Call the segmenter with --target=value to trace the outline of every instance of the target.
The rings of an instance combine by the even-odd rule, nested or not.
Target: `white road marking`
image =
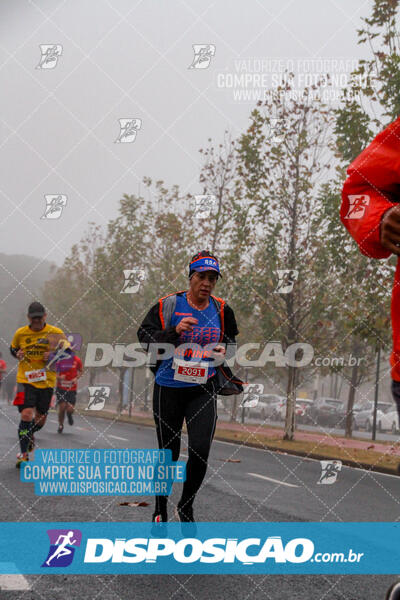
[[[26,578],[22,574],[16,573],[11,574],[0,574],[0,590],[6,590],[10,591],[15,590],[29,590],[30,586]],[[12,572],[16,570],[16,565],[13,563],[0,563],[0,567],[1,571],[8,571]]]
[[[3,574],[4,575],[0,575],[0,589],[3,590],[13,591],[14,590],[29,590],[30,586],[28,582],[24,576],[20,574],[7,575]]]
[[[126,438],[117,436],[109,434],[107,434],[107,437],[123,441],[130,441]]]
[[[293,484],[274,479],[266,476],[255,473],[247,473],[250,475],[275,483],[289,487],[293,487],[296,488],[300,487],[300,486]]]

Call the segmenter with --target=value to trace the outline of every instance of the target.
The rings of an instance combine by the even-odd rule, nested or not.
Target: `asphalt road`
[[[392,476],[344,467],[334,485],[317,485],[321,469],[318,461],[221,442],[214,440],[206,481],[196,501],[195,514],[198,521],[394,521],[400,519],[399,478]],[[54,600],[60,598],[74,598],[110,600],[182,600],[207,600],[211,598],[235,600],[381,600],[393,580],[391,576],[258,576],[179,575],[56,576],[47,575],[9,578],[0,577],[0,599],[13,600]],[[19,482],[19,472],[15,469],[17,412],[3,403],[0,407],[0,518],[5,521],[149,521],[153,510],[152,498],[140,497],[150,502],[151,506],[143,508],[122,507],[119,503],[132,498],[110,497],[40,497],[34,495],[33,484]],[[39,448],[156,448],[155,429],[89,417],[76,416],[74,427],[65,426],[65,433],[57,435],[56,415],[53,411],[44,430],[37,435]],[[171,500],[174,505],[179,498],[180,485],[176,484]],[[181,460],[186,456],[186,441],[183,437]],[[225,462],[230,459],[241,462]]]

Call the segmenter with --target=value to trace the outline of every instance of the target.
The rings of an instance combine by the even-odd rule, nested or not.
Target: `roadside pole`
[[[132,415],[132,410],[134,403],[134,397],[133,399],[134,391],[134,368],[130,366],[129,371],[130,371],[128,380],[129,382],[129,417],[133,416]]]
[[[379,383],[380,361],[380,353],[381,347],[380,342],[378,342],[377,349],[377,357],[376,372],[375,387],[374,404],[373,417],[372,436],[372,440],[376,440],[376,428],[377,422],[376,424],[377,408],[378,399]]]

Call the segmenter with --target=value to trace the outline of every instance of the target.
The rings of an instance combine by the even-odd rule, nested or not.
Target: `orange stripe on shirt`
[[[212,296],[216,301],[220,302],[220,314],[221,330],[220,341],[224,340],[223,339],[224,333],[224,309],[225,301],[221,298],[214,296]]]

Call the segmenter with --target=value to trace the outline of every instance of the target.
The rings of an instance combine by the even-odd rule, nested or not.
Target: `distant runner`
[[[6,373],[7,366],[6,362],[2,359],[2,354],[0,351],[0,398],[1,396],[1,388],[3,379]]]
[[[57,345],[57,341],[65,338],[64,332],[60,329],[46,323],[46,312],[42,304],[38,302],[32,302],[29,306],[27,315],[29,324],[18,329],[15,333],[10,346],[10,353],[20,360],[17,375],[17,392],[14,402],[18,407],[21,417],[18,429],[18,435],[20,446],[20,452],[17,456],[17,469],[21,463],[29,460],[29,453],[34,447],[34,433],[42,428],[45,423],[56,381],[56,372],[46,369],[46,362],[50,356],[51,347]]]
[[[65,415],[66,413],[69,425],[73,426],[73,414],[76,402],[77,388],[77,380],[83,375],[83,367],[81,359],[76,355],[69,359],[60,362],[57,368],[58,373],[57,378],[56,396],[58,409],[58,433],[63,433]]]

